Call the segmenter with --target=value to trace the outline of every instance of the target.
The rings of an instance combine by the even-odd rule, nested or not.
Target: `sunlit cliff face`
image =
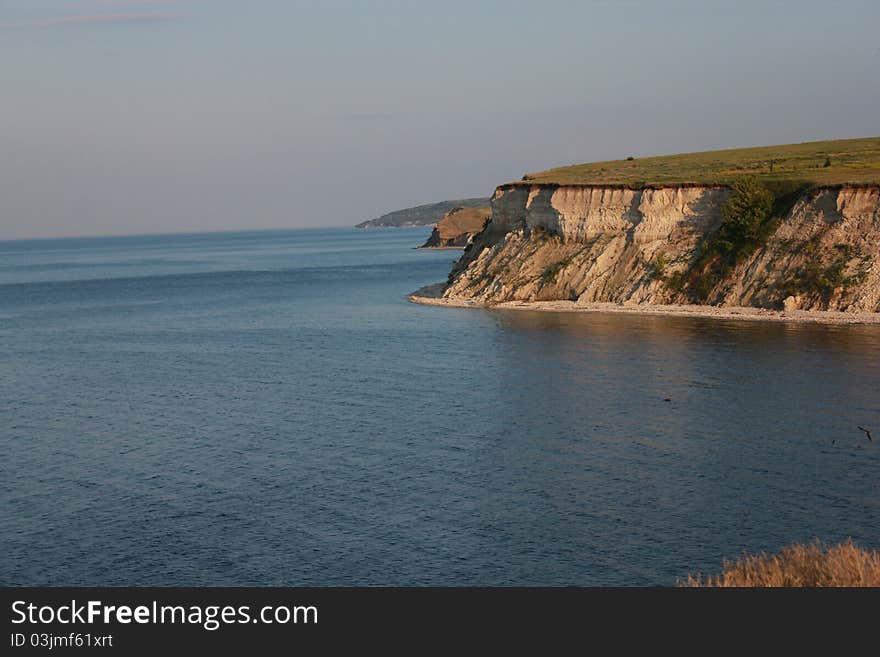
[[[566,299],[585,303],[597,301],[653,304],[686,303],[690,300],[668,284],[669,275],[687,270],[700,252],[701,244],[721,223],[721,207],[730,192],[725,187],[691,186],[635,190],[606,187],[519,185],[498,188],[492,201],[493,221],[456,266],[443,296],[489,302]],[[715,305],[880,311],[880,186],[848,186],[822,189],[800,197],[763,246],[727,274],[707,295],[706,301]],[[792,280],[816,278],[815,287],[793,294]]]

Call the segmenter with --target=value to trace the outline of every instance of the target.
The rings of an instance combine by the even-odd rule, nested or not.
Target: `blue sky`
[[[279,0],[0,0],[0,238],[347,225],[402,207],[449,198],[490,194],[496,184],[556,165],[617,157],[880,134],[880,45],[876,36],[880,7],[876,0],[715,2],[625,0],[584,2],[363,2]]]

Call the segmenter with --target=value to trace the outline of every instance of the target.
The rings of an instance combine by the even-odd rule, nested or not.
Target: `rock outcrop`
[[[355,226],[356,228],[401,227],[424,226],[438,223],[448,211],[456,207],[487,207],[489,203],[489,198],[469,198],[443,201],[390,212],[380,217],[359,223]]]
[[[482,207],[456,207],[445,214],[442,220],[438,222],[427,241],[419,248],[462,248],[468,245],[476,235],[481,233],[492,214],[491,208],[487,205]]]
[[[579,303],[612,302],[623,304],[681,304],[695,301],[676,281],[690,271],[706,243],[721,224],[721,208],[731,191],[724,186],[682,184],[638,189],[610,186],[534,184],[512,184],[500,186],[491,200],[492,218],[453,268],[442,294],[446,299],[465,299],[487,304],[514,301],[572,300]],[[704,291],[703,303],[721,306],[744,306],[796,310],[880,311],[880,185],[869,184],[819,187],[804,193],[775,225],[771,234],[757,249]]]

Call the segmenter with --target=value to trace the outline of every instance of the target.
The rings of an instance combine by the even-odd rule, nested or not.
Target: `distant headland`
[[[423,226],[435,224],[442,220],[445,214],[457,207],[469,208],[474,207],[488,207],[490,198],[466,198],[462,199],[450,200],[421,205],[391,212],[376,218],[356,224],[356,228],[400,227]]]

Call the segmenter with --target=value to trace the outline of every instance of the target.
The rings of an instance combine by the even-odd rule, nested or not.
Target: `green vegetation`
[[[819,234],[806,244],[807,254],[810,258],[808,264],[801,268],[787,281],[782,286],[780,290],[781,297],[796,296],[820,297],[827,303],[830,297],[839,289],[847,289],[864,281],[871,258],[857,253],[850,244],[835,244],[837,256],[833,262],[826,266],[821,265],[817,256]],[[860,266],[855,273],[847,276],[846,272],[849,265],[856,258],[860,258]]]
[[[573,259],[573,256],[569,256],[557,262],[546,267],[541,274],[541,280],[543,284],[546,284],[554,282],[559,272],[571,263]]]
[[[795,183],[778,182],[770,186],[756,177],[744,177],[730,182],[731,194],[721,208],[722,221],[719,229],[705,239],[699,255],[688,270],[674,274],[665,279],[669,288],[677,292],[686,292],[693,302],[705,303],[715,287],[731,273],[733,269],[765,244],[783,216],[788,213],[796,199],[806,191],[806,187]]]
[[[803,184],[880,183],[880,137],[702,152],[643,158],[632,158],[562,167],[539,173],[529,173],[523,179],[530,183],[586,184],[609,184],[633,187],[674,183],[715,184],[728,184],[744,176],[755,176],[768,183],[789,181]]]
[[[652,279],[663,280],[670,290],[685,294],[692,303],[706,303],[717,286],[731,274],[736,267],[765,245],[785,215],[789,213],[797,199],[809,191],[810,186],[796,183],[776,182],[767,183],[755,177],[747,177],[730,182],[731,194],[721,208],[722,221],[718,229],[706,237],[697,256],[688,269],[664,277],[665,258],[662,252],[653,264]],[[837,290],[849,288],[864,282],[871,263],[870,257],[857,252],[848,244],[835,244],[837,255],[831,263],[820,252],[821,232],[802,245],[809,262],[778,287],[779,302],[789,296],[819,297],[827,303]],[[860,263],[855,272],[848,274],[851,263],[858,258]],[[779,244],[786,249],[793,248],[791,243]]]
[[[664,280],[664,275],[667,263],[665,252],[661,252],[656,257],[652,264],[652,270],[649,275],[650,280]]]
[[[716,250],[723,253],[733,255],[758,238],[762,227],[769,219],[773,211],[774,197],[770,190],[753,177],[734,181],[731,185],[731,195],[721,208],[722,224]]]
[[[786,547],[778,554],[768,555],[764,553],[756,556],[747,555],[734,562],[724,561],[722,575],[704,578],[699,574],[691,575],[680,585],[693,587],[880,587],[880,551],[861,549],[850,540],[826,549],[819,541],[806,545],[797,544]]]

